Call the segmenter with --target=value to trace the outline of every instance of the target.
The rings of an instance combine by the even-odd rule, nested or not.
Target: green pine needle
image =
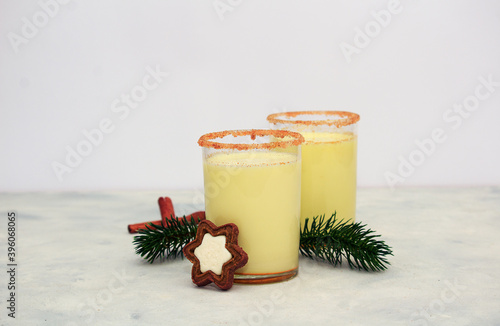
[[[378,240],[379,235],[375,235],[373,231],[358,223],[349,224],[336,221],[336,214],[326,220],[324,216],[315,217],[310,224],[307,218],[304,227],[300,234],[300,253],[308,258],[326,261],[334,266],[341,265],[344,257],[346,259],[350,268],[369,271],[381,271],[386,269],[389,264],[386,256],[392,255],[392,250],[384,241]],[[182,248],[195,238],[198,224],[200,220],[192,218],[188,220],[184,215],[184,218],[167,220],[167,226],[148,224],[145,229],[139,230],[133,241],[136,253],[151,263],[158,259],[174,259],[183,256]]]
[[[385,256],[392,255],[392,250],[385,242],[377,239],[380,235],[375,235],[373,231],[360,223],[349,223],[336,220],[336,214],[333,214],[329,219],[325,219],[324,215],[313,218],[312,222],[309,224],[310,220],[306,219],[304,227],[301,231],[300,240],[300,250],[301,254],[312,259],[316,258],[323,261],[326,261],[334,266],[341,265],[344,257],[346,259],[350,268],[354,269],[370,271],[381,271],[386,269],[390,264]]]
[[[164,259],[175,258],[179,256],[183,257],[182,248],[195,238],[197,230],[197,225],[200,220],[192,217],[189,221],[185,216],[180,219],[173,218],[167,219],[166,226],[151,224],[147,225],[145,229],[140,229],[137,236],[135,236],[133,241],[136,253],[151,263],[158,259]]]

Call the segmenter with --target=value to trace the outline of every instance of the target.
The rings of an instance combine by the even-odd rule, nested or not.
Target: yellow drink
[[[227,153],[223,152],[210,155],[204,159],[205,208],[207,219],[218,225],[233,223],[237,225],[239,230],[238,243],[248,255],[248,263],[237,271],[238,274],[274,274],[296,269],[298,265],[299,235],[300,180],[301,170],[300,159],[295,155],[289,153],[276,151],[243,151]]]
[[[305,223],[305,218],[311,219],[316,216],[325,214],[328,219],[336,210],[338,219],[355,221],[356,199],[356,177],[357,155],[357,136],[352,134],[321,132],[301,132],[306,141],[302,146],[302,188],[301,211],[301,225]]]
[[[328,219],[335,211],[338,220],[343,220],[347,222],[354,222],[356,207],[356,181],[357,159],[357,124],[360,118],[358,114],[345,111],[294,111],[271,114],[266,118],[275,129],[292,131],[301,133],[305,140],[302,144],[302,177],[301,222],[303,227],[306,218],[312,218],[323,215]]]

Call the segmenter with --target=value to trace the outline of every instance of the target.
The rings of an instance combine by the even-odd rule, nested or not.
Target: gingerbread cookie
[[[187,244],[183,249],[184,256],[193,263],[192,272],[192,279],[195,284],[199,286],[203,286],[212,282],[217,285],[220,289],[227,290],[232,287],[234,279],[234,273],[236,269],[240,268],[246,264],[248,260],[248,256],[244,250],[238,246],[238,236],[239,232],[237,226],[232,223],[227,224],[217,227],[212,221],[204,220],[199,223],[195,240]]]

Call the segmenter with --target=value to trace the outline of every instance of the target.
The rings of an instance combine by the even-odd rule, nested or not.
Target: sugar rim
[[[270,123],[277,124],[291,124],[314,125],[316,126],[321,125],[334,125],[338,128],[354,124],[360,120],[360,116],[358,114],[346,111],[290,111],[292,112],[275,113],[268,116],[267,119]],[[315,120],[290,120],[286,118],[293,118],[300,115],[312,115],[335,116],[339,116],[342,118]]]
[[[285,148],[289,146],[297,146],[305,142],[305,138],[299,133],[285,130],[252,129],[248,130],[229,130],[225,131],[208,133],[201,136],[198,141],[199,146],[204,147],[210,147],[216,149],[232,149],[241,150],[264,149]],[[291,137],[294,139],[282,141],[261,143],[258,144],[224,143],[213,141],[213,139],[222,138],[231,135],[234,137],[243,136],[250,136],[253,141],[258,136],[274,136],[278,138]]]

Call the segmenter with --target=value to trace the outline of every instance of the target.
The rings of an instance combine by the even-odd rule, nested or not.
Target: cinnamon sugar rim
[[[334,125],[338,128],[350,125],[355,123],[360,120],[360,116],[355,113],[344,111],[294,111],[292,112],[276,113],[268,116],[267,119],[270,123],[276,124],[280,123],[285,124],[293,124],[312,125],[316,126],[321,125]],[[332,116],[336,116],[332,120],[327,118],[319,120],[292,120],[290,119],[301,115],[315,115]]]
[[[301,144],[306,140],[304,138],[300,133],[283,130],[250,129],[252,130],[229,130],[225,131],[208,133],[201,136],[198,141],[199,146],[204,147],[210,147],[216,149],[232,149],[241,150],[264,149],[285,148],[289,146],[297,146]],[[277,138],[282,138],[289,137],[292,139],[279,141],[254,144],[230,143],[225,143],[214,141],[212,140],[225,137],[230,136],[236,137],[243,136],[250,136],[252,140],[259,136],[273,136]]]

